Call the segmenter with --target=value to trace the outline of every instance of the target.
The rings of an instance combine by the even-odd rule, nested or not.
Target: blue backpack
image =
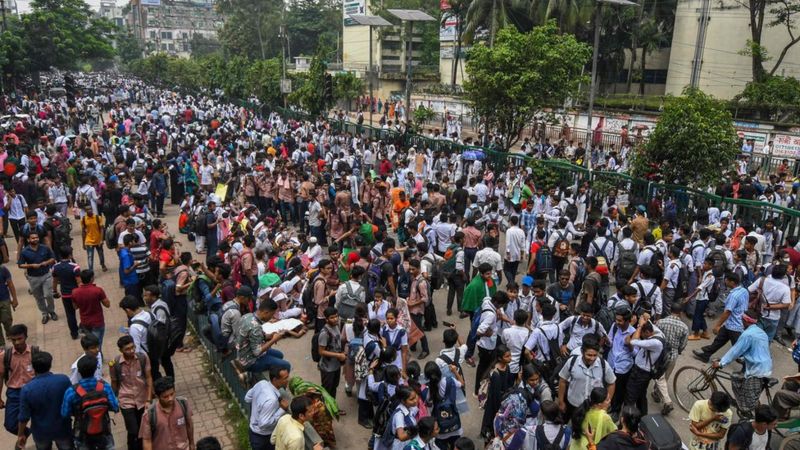
[[[440,401],[438,405],[434,405],[433,411],[433,415],[439,426],[441,434],[458,431],[461,427],[461,422],[459,413],[456,406],[456,389],[454,380],[451,378],[446,378],[446,382],[445,395]],[[438,386],[433,386],[432,389],[438,389]]]

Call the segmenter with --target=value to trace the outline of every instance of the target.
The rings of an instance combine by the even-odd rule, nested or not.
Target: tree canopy
[[[559,106],[576,94],[579,83],[587,78],[580,73],[591,55],[591,49],[568,34],[559,34],[553,22],[537,27],[527,33],[522,33],[510,26],[498,31],[493,48],[483,44],[474,46],[468,55],[466,68],[469,78],[465,81],[464,88],[468,98],[478,114],[487,120],[490,127],[495,126],[505,139],[506,149],[516,143],[522,130],[544,106]]]
[[[634,175],[650,178],[659,178],[667,183],[692,185],[705,187],[716,183],[722,176],[724,171],[730,168],[739,152],[737,145],[737,137],[731,114],[725,103],[719,101],[697,89],[687,89],[681,97],[668,96],[666,100],[664,110],[654,130],[646,144],[635,153],[633,164]]]

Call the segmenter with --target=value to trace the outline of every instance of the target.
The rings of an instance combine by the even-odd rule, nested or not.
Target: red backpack
[[[75,426],[82,439],[108,435],[110,433],[109,400],[104,389],[104,384],[102,380],[98,380],[94,390],[88,391],[80,384],[75,385],[75,391],[80,401],[77,418]]]

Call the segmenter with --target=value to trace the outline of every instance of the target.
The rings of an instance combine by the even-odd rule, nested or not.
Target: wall
[[[724,0],[721,7],[719,1],[711,0],[711,8],[706,35],[699,86],[702,90],[719,98],[729,99],[742,91],[746,83],[752,80],[751,61],[749,57],[739,54],[751,36],[749,29],[749,13],[746,8],[731,0]],[[666,92],[672,94],[678,94],[689,84],[700,16],[701,0],[686,0],[678,3],[674,31]],[[789,38],[785,28],[766,26],[774,17],[767,15],[762,36],[762,43],[773,58],[778,55]],[[800,45],[796,45],[787,54],[777,75],[800,77]],[[769,60],[766,68],[772,68]]]

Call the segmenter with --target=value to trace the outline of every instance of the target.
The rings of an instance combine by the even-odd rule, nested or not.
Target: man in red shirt
[[[72,290],[72,301],[75,309],[79,311],[79,319],[80,327],[84,332],[88,332],[94,334],[100,342],[101,349],[105,330],[104,316],[102,307],[109,308],[110,302],[103,289],[94,284],[94,274],[92,270],[81,270],[80,276],[82,285]]]

